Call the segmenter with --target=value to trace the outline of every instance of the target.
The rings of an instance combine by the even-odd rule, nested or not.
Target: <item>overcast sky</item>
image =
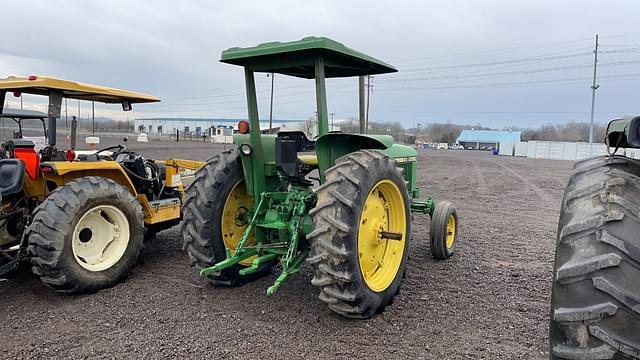
[[[640,31],[637,27],[640,1],[537,0],[499,1],[270,1],[21,1],[3,2],[0,41],[0,76],[40,74],[138,91],[162,97],[162,104],[137,105],[132,113],[122,113],[117,106],[98,106],[97,114],[120,119],[149,116],[246,118],[243,69],[218,62],[222,50],[234,46],[253,46],[262,42],[295,40],[309,35],[326,36],[399,67],[399,73],[375,76],[370,106],[370,121],[398,120],[408,127],[418,123],[448,122],[501,127],[509,126],[528,127],[589,119],[594,35],[599,32],[601,48],[595,120],[601,122],[627,114],[640,114],[637,90],[640,85]],[[314,113],[312,81],[275,76],[274,118],[282,119],[306,119]],[[357,79],[336,79],[328,82],[329,110],[338,118],[357,118]],[[268,117],[270,80],[263,74],[257,74],[261,118]],[[32,97],[24,97],[26,107],[45,109]],[[9,106],[18,106],[19,100],[8,95]],[[85,117],[90,105],[83,103],[81,113]]]

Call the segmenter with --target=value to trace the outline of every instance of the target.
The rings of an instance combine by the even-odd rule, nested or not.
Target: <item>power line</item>
[[[518,63],[524,63],[548,61],[564,59],[585,56],[591,54],[591,52],[584,52],[580,53],[570,54],[564,55],[560,55],[538,56],[507,60],[490,62],[466,64],[451,65],[445,66],[416,68],[403,70],[402,73],[420,71],[428,71],[446,69],[455,69],[473,67],[482,67]]]
[[[572,40],[556,42],[546,44],[542,44],[489,50],[460,53],[451,54],[432,57],[414,58],[410,60],[421,60],[434,58],[451,57],[458,57],[463,54],[476,55],[474,54],[485,53],[492,54],[498,52],[506,52],[521,49],[530,49],[543,48],[558,45],[586,41],[590,39],[580,39],[576,40]],[[230,89],[234,89],[237,87],[210,88],[206,88],[206,85],[183,87],[182,90],[197,90],[198,96],[190,96],[175,98],[170,98],[173,100],[183,100],[207,98],[219,97],[240,96],[244,94],[243,92],[237,92],[229,94],[215,94],[218,91]],[[580,48],[569,50],[564,50],[560,52],[555,52],[538,56],[544,56],[565,53],[578,50],[589,49],[588,48]],[[280,89],[291,88],[297,88],[307,86],[304,84],[285,87],[281,87]],[[209,90],[213,91],[214,95],[202,95],[203,92],[209,91]],[[403,73],[414,70],[411,69],[403,69]],[[385,77],[389,77],[394,75],[389,75]],[[513,60],[518,62],[518,59]]]
[[[588,64],[579,64],[538,69],[495,72],[487,71],[489,67],[498,66],[504,69],[506,65],[519,66],[532,63],[539,63],[547,61],[555,61],[589,55],[589,53],[570,53],[585,48],[579,48],[540,55],[495,61],[453,65],[416,68],[408,70],[394,78],[393,75],[382,78],[385,83],[401,82],[419,82],[439,80],[464,79],[505,76],[516,76],[528,74],[575,69],[581,69],[591,66]],[[172,104],[181,98],[169,98],[169,102],[155,105],[164,109],[187,107],[187,106],[228,105],[236,103],[242,103],[246,101],[241,98],[243,92],[227,93],[208,96],[201,95],[182,98],[181,104]],[[445,74],[438,76],[427,76],[419,78],[406,79],[403,74],[411,71],[416,72],[427,71],[432,72],[457,69],[463,68],[478,68],[478,71],[465,74]],[[630,53],[639,47],[628,49],[612,49],[610,53]],[[298,89],[308,86],[308,84],[299,84],[289,86],[279,87],[279,89]],[[528,49],[552,46],[554,44],[548,44],[543,46],[531,46],[519,47],[516,49]],[[302,92],[296,91],[292,94],[278,93],[288,97],[301,96]],[[610,64],[602,64],[602,66],[612,66],[625,65],[619,62]],[[580,42],[584,40],[571,40],[558,43]],[[499,50],[503,52],[515,50],[512,48]],[[238,97],[238,99],[228,101],[222,99]],[[210,100],[198,102],[197,99],[205,99]],[[219,99],[222,101],[209,101],[212,99]],[[265,90],[258,93],[265,93],[270,91]],[[496,53],[496,50],[486,51]],[[628,64],[637,62],[625,62]]]
[[[492,54],[510,52],[516,52],[531,49],[550,47],[558,45],[562,45],[572,43],[591,41],[591,38],[585,38],[583,39],[571,40],[542,44],[512,47],[466,52],[457,53],[424,57],[403,59],[398,59],[394,62],[399,63],[409,61],[417,61],[438,59],[445,58],[455,57],[459,58],[474,57],[480,54]],[[440,61],[446,61],[445,59]]]
[[[168,103],[164,104],[163,108],[187,107],[196,106],[223,105],[228,104],[241,103],[245,103],[247,99],[238,99],[236,100],[210,101],[206,101],[197,103],[193,103],[183,102],[174,104]],[[289,98],[295,97],[306,96],[312,97],[313,93],[309,92],[309,94],[298,91],[292,93],[280,92],[273,97],[277,100],[278,96]],[[352,85],[348,87],[331,89],[330,91],[335,94],[336,92],[340,93],[346,91],[351,91],[356,92]],[[282,104],[282,103],[274,100],[274,103],[278,104]],[[153,106],[157,108],[159,104]]]
[[[544,68],[528,70],[521,70],[502,72],[469,74],[455,75],[446,75],[404,79],[395,79],[387,80],[386,78],[384,83],[394,83],[401,80],[403,83],[410,82],[421,82],[431,80],[465,79],[481,78],[486,77],[511,76],[558,71],[578,69],[585,69],[593,67],[591,63],[585,63],[583,64],[579,64]],[[599,65],[607,67],[640,64],[640,60],[631,60],[629,61],[620,61],[604,63]]]
[[[432,86],[414,87],[403,87],[389,88],[379,87],[378,91],[422,90],[435,89],[448,89],[471,88],[500,87],[511,87],[517,85],[525,85],[548,84],[577,83],[575,82],[581,83],[593,79],[590,77],[578,77],[574,78],[553,79],[541,80],[511,82],[495,83],[474,84],[460,85],[448,85],[440,86],[436,85]],[[630,74],[624,74],[612,75],[600,77],[600,79],[617,79],[618,81],[625,80],[635,80],[640,78],[640,73],[632,73]]]

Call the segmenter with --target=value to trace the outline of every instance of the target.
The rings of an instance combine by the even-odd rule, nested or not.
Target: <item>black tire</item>
[[[143,245],[144,229],[144,213],[141,205],[135,197],[124,187],[110,179],[101,177],[84,177],[69,182],[53,191],[34,211],[33,220],[26,232],[33,273],[39,276],[44,284],[59,292],[74,294],[81,293],[92,293],[102,289],[109,288],[123,281],[136,263],[140,251]],[[126,217],[129,223],[129,241],[126,249],[118,261],[110,267],[101,271],[89,271],[79,263],[72,250],[72,234],[78,222],[88,211],[99,205],[110,205],[120,210]]]
[[[563,198],[560,216],[556,249],[550,321],[550,353],[552,359],[640,359],[640,264],[640,161],[619,156],[606,156],[583,161],[576,164]]]
[[[348,318],[368,318],[383,311],[400,289],[401,282],[404,276],[409,250],[408,244],[411,237],[411,223],[410,202],[402,172],[390,157],[375,151],[361,150],[336,159],[336,165],[325,171],[326,182],[317,189],[318,205],[310,212],[314,223],[314,229],[307,237],[310,241],[311,251],[308,261],[315,269],[312,284],[320,288],[319,298],[333,311]],[[393,280],[387,288],[379,292],[371,290],[365,281],[360,269],[358,250],[358,237],[361,216],[365,202],[371,190],[382,179],[391,180],[400,190],[404,204],[406,219],[404,246],[401,262]]]
[[[458,218],[456,209],[454,205],[447,201],[437,202],[431,221],[430,230],[430,249],[434,258],[442,260],[447,259],[454,254],[459,233],[458,228]],[[449,246],[447,246],[448,227],[448,222],[451,215],[455,220],[453,237],[454,237],[453,243]]]
[[[244,177],[239,151],[235,149],[214,156],[208,160],[206,165],[198,170],[195,174],[195,181],[186,189],[187,199],[183,207],[183,220],[182,233],[184,240],[183,248],[187,253],[191,261],[191,265],[201,269],[212,266],[216,263],[226,259],[226,251],[221,228],[221,220],[226,201],[233,189]],[[208,276],[208,281],[215,286],[239,286],[268,274],[276,262],[272,261],[261,265],[257,272],[249,275],[241,276],[238,271],[246,267],[240,264]]]

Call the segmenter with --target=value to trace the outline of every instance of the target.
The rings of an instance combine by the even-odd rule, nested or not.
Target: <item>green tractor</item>
[[[237,286],[265,275],[279,262],[281,271],[266,293],[270,296],[307,261],[315,269],[311,283],[319,289],[319,297],[334,312],[349,318],[367,318],[383,311],[399,291],[408,259],[412,212],[431,215],[431,251],[436,258],[445,259],[453,254],[458,233],[458,219],[455,207],[449,202],[435,203],[432,197],[419,202],[419,190],[416,186],[416,149],[394,143],[392,136],[329,132],[325,78],[361,76],[397,72],[394,67],[327,38],[309,37],[298,41],[267,43],[248,48],[231,48],[222,52],[222,62],[244,67],[249,121],[239,123],[239,134],[233,138],[237,148],[214,156],[196,173],[194,181],[187,190],[183,221],[184,247],[194,265],[200,269],[200,275],[216,286]],[[254,76],[255,72],[274,73],[315,80],[317,107],[317,139],[313,142],[301,131],[261,134]]]
[[[605,141],[611,154],[576,162],[562,201],[557,237],[550,322],[550,351],[552,359],[640,359],[640,161],[623,155],[615,155],[622,148],[640,148],[640,117],[629,117],[610,121]]]

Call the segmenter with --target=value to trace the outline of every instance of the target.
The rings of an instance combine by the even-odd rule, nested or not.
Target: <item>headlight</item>
[[[253,150],[251,146],[248,144],[243,144],[240,146],[240,150],[242,154],[247,156],[251,155]]]

